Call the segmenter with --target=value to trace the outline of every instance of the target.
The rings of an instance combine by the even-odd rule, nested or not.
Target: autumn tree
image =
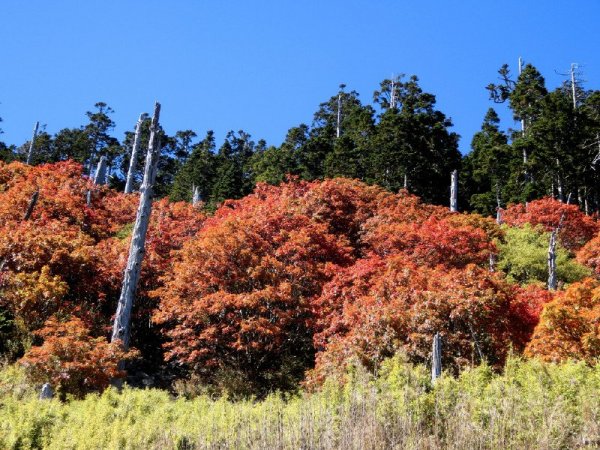
[[[557,362],[571,359],[582,360],[594,365],[600,356],[600,329],[598,325],[600,318],[600,284],[597,280],[587,279],[581,282],[573,284],[566,290],[557,294],[555,299],[546,305],[542,313],[540,321],[526,350],[526,355],[539,357],[544,360]]]

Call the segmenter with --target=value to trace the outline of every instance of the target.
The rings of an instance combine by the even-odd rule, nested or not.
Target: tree
[[[545,283],[548,278],[548,270],[547,261],[550,232],[543,232],[543,229],[534,229],[528,223],[518,228],[504,227],[505,241],[499,244],[498,268],[507,274],[508,280],[522,284],[537,283]],[[570,283],[580,280],[590,272],[574,261],[564,247],[557,245],[556,256],[557,279],[562,283]]]
[[[436,99],[434,95],[421,91],[417,76],[412,76],[405,82],[395,82],[395,108],[389,108],[384,94],[391,84],[390,80],[384,80],[381,84],[383,90],[375,92],[374,100],[383,107],[371,144],[373,150],[370,159],[370,172],[367,179],[394,191],[405,187],[426,201],[446,205],[448,196],[448,177],[451,172],[460,167],[461,158],[458,148],[458,135],[448,130],[452,125],[451,120],[435,108]]]
[[[472,151],[464,158],[462,175],[471,208],[483,214],[495,215],[497,209],[508,196],[504,193],[506,183],[510,176],[510,169],[513,162],[507,136],[499,128],[500,119],[494,109],[490,108],[487,112],[480,131],[474,135],[471,145]]]
[[[557,294],[556,298],[545,306],[539,323],[534,332],[533,337],[526,350],[526,355],[539,357],[544,360],[556,362],[574,359],[583,360],[590,364],[595,364],[600,356],[600,331],[597,324],[600,319],[600,285],[597,280],[587,279],[581,282],[573,284],[565,291]]]
[[[155,292],[161,303],[153,318],[168,339],[165,345],[167,359],[174,365],[182,365],[208,383],[237,394],[257,393],[262,394],[274,389],[289,389],[296,384],[312,361],[311,309],[310,300],[341,264],[348,264],[350,251],[345,241],[329,233],[328,227],[289,207],[288,188],[259,186],[256,193],[238,201],[227,201],[204,226],[200,233],[183,247],[163,287]]]
[[[216,159],[215,154],[215,141],[213,131],[208,131],[204,139],[200,142],[194,145],[190,155],[176,175],[174,181],[170,194],[170,198],[175,201],[191,201],[194,187],[198,188],[203,201],[208,201],[212,191],[213,184],[215,180]]]
[[[91,333],[89,327],[79,318],[71,317],[61,320],[52,316],[36,334],[44,342],[40,345],[32,347],[19,362],[24,366],[32,380],[40,383],[49,382],[63,394],[70,393],[80,397],[91,391],[98,391],[108,387],[110,380],[123,374],[117,367],[120,360],[135,357],[136,351],[125,352],[116,345],[108,343],[105,337],[94,337]]]

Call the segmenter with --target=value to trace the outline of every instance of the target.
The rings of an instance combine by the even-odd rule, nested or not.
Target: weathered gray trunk
[[[106,184],[107,159],[106,156],[102,156],[99,161],[97,167],[94,179],[94,184],[97,185],[102,185]]]
[[[442,351],[442,343],[440,334],[436,333],[433,339],[432,350],[432,365],[431,380],[434,384],[441,375],[442,371],[442,361],[441,357]]]
[[[105,156],[102,156],[98,163],[93,181],[94,185],[104,185],[106,182],[106,162],[107,160]],[[91,189],[86,192],[86,200],[87,206],[91,206],[92,195],[92,191]]]
[[[549,244],[547,260],[548,264],[548,290],[556,290],[557,286],[556,263],[556,237],[558,229],[552,231]]]
[[[404,175],[403,185],[403,189],[408,190],[408,178],[406,172]]]
[[[150,130],[151,131],[148,150],[146,158],[143,182],[140,191],[140,201],[134,226],[127,265],[125,269],[123,283],[113,327],[111,342],[119,342],[126,351],[129,347],[131,313],[136,289],[140,274],[141,265],[144,253],[146,236],[152,207],[152,190],[155,179],[160,150],[160,145],[158,133],[159,125],[160,104],[156,102]]]
[[[202,200],[201,193],[200,195],[200,190],[198,186],[193,185],[192,188],[192,204],[193,206],[197,206]]]
[[[458,171],[454,170],[451,175],[451,182],[450,205],[450,212],[458,212],[458,205],[457,201],[458,193]]]
[[[129,168],[124,192],[127,194],[133,192],[133,187],[135,171],[137,167],[137,155],[139,151],[141,144],[141,135],[142,125],[144,120],[148,114],[142,113],[139,118],[136,126]]]
[[[30,166],[33,160],[34,150],[35,140],[36,140],[39,128],[39,121],[35,124],[32,137],[29,148],[27,157],[26,162]]]
[[[51,383],[45,383],[42,387],[41,389],[39,398],[42,400],[48,399],[52,399],[54,395],[53,390],[50,384]]]
[[[25,221],[29,220],[31,216],[39,197],[39,190],[36,190],[33,194],[31,198],[24,216],[23,220]]]

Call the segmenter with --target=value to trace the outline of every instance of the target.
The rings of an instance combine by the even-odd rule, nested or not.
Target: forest
[[[109,432],[95,438],[109,448],[196,448],[350,448],[343,436],[351,436],[357,448],[486,448],[529,447],[539,443],[545,430],[546,448],[600,445],[600,361],[600,91],[586,90],[575,77],[551,92],[534,65],[524,64],[514,76],[506,64],[499,69],[497,82],[487,86],[491,101],[510,108],[519,129],[503,131],[498,114],[490,107],[467,155],[461,155],[450,118],[436,108],[436,96],[421,89],[416,75],[383,80],[369,105],[345,87],[319,106],[311,123],[290,128],[281,146],[270,146],[242,131],[230,132],[218,150],[211,130],[201,139],[190,129],[167,135],[158,124],[158,116],[141,115],[134,130],[120,140],[112,136],[112,109],[101,101],[87,114],[88,124],[49,135],[37,123],[31,140],[19,146],[0,144],[0,355],[4,362],[0,375],[0,445],[9,448],[76,448],[85,435],[66,437],[80,410],[98,421],[98,430],[111,429],[124,416],[132,427],[125,442]],[[154,193],[152,204],[126,345],[110,338],[138,222],[140,198]],[[434,335],[441,336],[442,377],[430,377]],[[153,188],[141,187],[153,145],[159,154]],[[168,430],[157,434],[145,418],[154,407],[167,417]],[[56,392],[53,401],[36,399],[45,382]],[[449,208],[451,191],[458,192],[458,208]],[[458,171],[458,184],[451,189],[451,172]],[[124,380],[127,387],[114,390],[115,380]]]

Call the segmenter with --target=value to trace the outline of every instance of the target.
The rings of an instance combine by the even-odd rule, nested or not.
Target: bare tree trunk
[[[549,244],[547,260],[548,262],[548,290],[556,290],[557,286],[556,265],[556,241],[557,229],[552,231]]]
[[[141,144],[141,134],[142,126],[143,122],[147,116],[147,113],[142,113],[139,118],[136,126],[133,145],[132,149],[130,162],[124,193],[128,194],[133,191],[134,176],[137,164],[137,155],[139,151]]]
[[[557,290],[556,255],[556,242],[557,236],[562,226],[565,216],[565,212],[563,212],[560,218],[559,222],[557,226],[551,233],[549,244],[547,260],[548,266],[548,281],[547,285],[549,290]],[[571,196],[570,192],[567,199],[567,204],[570,204]]]
[[[48,399],[48,400],[53,398],[54,394],[51,386],[50,383],[45,383],[42,387],[40,393],[39,399],[43,400]]]
[[[435,335],[433,339],[432,350],[432,366],[431,379],[433,385],[441,375],[442,371],[442,360],[441,356],[442,352],[442,343],[440,335],[438,331]]]
[[[576,69],[578,65],[576,63],[572,63],[570,72],[571,78],[572,99],[573,103],[573,108],[577,110],[577,101],[576,86],[575,69]]]
[[[97,185],[102,185],[106,184],[106,176],[107,164],[107,160],[106,156],[102,156],[99,161],[97,167],[94,179],[94,184]]]
[[[160,150],[160,144],[158,135],[159,125],[160,104],[156,102],[150,130],[151,132],[148,150],[146,158],[143,182],[140,191],[140,200],[133,232],[127,265],[124,272],[124,278],[113,327],[111,342],[119,342],[126,351],[129,347],[130,321],[135,292],[139,280],[141,265],[144,253],[146,236],[152,207],[152,190],[155,179]]]
[[[35,125],[34,127],[33,134],[30,144],[26,161],[27,165],[31,165],[33,159],[34,149],[35,140],[36,140],[39,128],[39,120]]]
[[[94,185],[104,185],[106,181],[106,160],[107,162],[106,156],[102,156],[98,163],[93,181]],[[86,200],[87,206],[91,206],[92,195],[92,191],[91,189],[86,192]]]
[[[403,185],[403,189],[408,190],[408,178],[406,172],[404,175]]]
[[[23,221],[25,221],[29,220],[33,211],[38,200],[39,194],[39,190],[36,190],[33,194],[28,205],[26,212],[24,216]]]
[[[192,204],[193,206],[197,206],[202,200],[201,193],[200,195],[200,190],[198,186],[193,185],[192,188]]]
[[[458,171],[454,170],[451,175],[451,183],[450,206],[450,212],[457,212],[458,210],[457,200],[458,192]]]

